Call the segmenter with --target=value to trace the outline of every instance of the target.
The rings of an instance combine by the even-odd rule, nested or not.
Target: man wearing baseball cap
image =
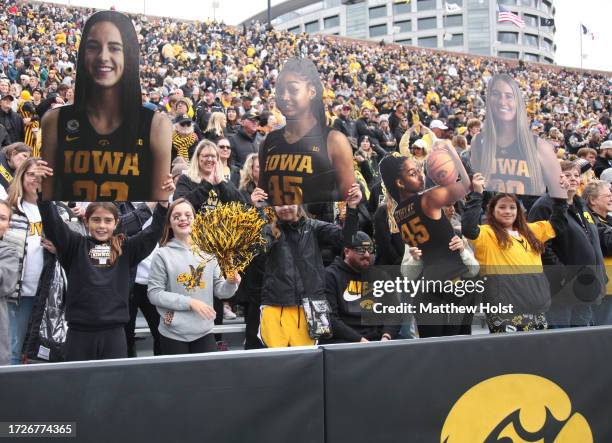
[[[257,131],[259,124],[259,114],[254,110],[250,110],[243,115],[241,119],[241,126],[237,133],[230,137],[230,141],[234,165],[241,168],[248,155],[252,153],[257,153],[259,148],[259,144],[256,139]]]
[[[440,120],[436,119],[432,120],[428,128],[423,125],[421,125],[422,130],[427,132],[422,136],[422,139],[425,143],[429,152],[431,150],[435,142],[439,139],[446,139],[445,132],[449,128]]]
[[[14,98],[11,94],[5,94],[0,100],[0,124],[7,130],[9,144],[22,141],[24,140],[24,128],[23,121],[19,114],[12,110],[12,106]]]
[[[365,314],[372,319],[372,306],[364,295],[367,272],[372,267],[374,252],[372,239],[365,233],[359,230],[352,238],[350,244],[346,245],[343,251],[344,258],[338,256],[331,265],[326,268],[326,296],[332,309],[332,318],[331,318],[333,337],[324,343],[334,343],[361,342],[390,340],[396,337],[400,329],[400,325],[370,325],[362,324],[362,315]],[[384,297],[374,302],[388,303],[390,297]]]

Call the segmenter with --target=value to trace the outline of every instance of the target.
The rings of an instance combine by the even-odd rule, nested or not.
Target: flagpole
[[[581,24],[579,29],[580,31],[580,68],[583,69],[583,44],[582,46],[583,34],[582,26]]]

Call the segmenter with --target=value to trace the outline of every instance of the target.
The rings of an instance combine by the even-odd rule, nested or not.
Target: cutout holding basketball
[[[427,159],[427,174],[437,185],[444,186],[450,185],[458,180],[458,170],[454,160],[450,153],[442,146],[431,152]]]

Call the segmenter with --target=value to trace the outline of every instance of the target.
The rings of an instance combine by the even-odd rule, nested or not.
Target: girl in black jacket
[[[71,361],[128,357],[124,326],[129,320],[128,298],[129,294],[130,268],[135,266],[152,252],[161,236],[166,209],[160,205],[155,209],[152,225],[135,236],[127,239],[123,234],[113,235],[119,217],[116,207],[111,203],[93,203],[88,206],[85,216],[90,235],[85,237],[70,230],[60,217],[54,205],[47,201],[39,203],[45,234],[56,246],[60,262],[66,271],[68,279],[68,292],[66,298],[66,317],[69,327],[66,343],[66,360]]]
[[[303,298],[325,300],[325,275],[320,249],[322,245],[327,244],[341,247],[350,242],[357,229],[358,217],[356,208],[361,200],[362,195],[358,184],[353,184],[348,193],[346,221],[342,230],[334,224],[308,218],[301,207],[297,205],[275,206],[277,221],[267,226],[264,231],[267,242],[265,268],[261,293],[261,321],[259,337],[267,347],[279,347],[312,345],[316,342],[309,335],[302,305]],[[256,188],[251,196],[251,200],[254,205],[266,199],[267,195],[262,189]]]
[[[66,298],[66,318],[69,328],[66,341],[66,360],[70,361],[121,358],[127,357],[127,348],[124,327],[129,320],[129,292],[130,270],[151,253],[161,237],[167,209],[167,202],[158,204],[154,212],[152,224],[135,236],[127,238],[122,234],[114,235],[119,219],[118,209],[111,202],[94,202],[88,206],[84,217],[89,236],[84,236],[69,229],[60,217],[55,206],[49,201],[42,201],[39,197],[38,204],[45,234],[56,246],[57,254],[61,264],[67,273],[68,287]],[[41,160],[36,171],[37,176],[43,178],[53,173]],[[175,186],[169,177],[161,188],[166,192],[171,192]]]

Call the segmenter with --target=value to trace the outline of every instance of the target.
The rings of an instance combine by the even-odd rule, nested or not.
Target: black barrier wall
[[[595,328],[475,337],[462,337],[289,349],[158,358],[0,368],[0,422],[76,422],[76,439],[30,439],[34,441],[119,442],[363,443],[405,442],[476,443],[514,442],[583,443],[612,441],[612,383],[611,370],[612,328]]]
[[[326,443],[390,442],[491,443],[500,441],[525,442],[587,443],[612,441],[612,423],[609,418],[612,407],[612,378],[609,371],[612,366],[612,327],[489,336],[425,340],[356,346],[338,345],[324,348],[325,367]]]
[[[178,358],[158,358],[74,364],[39,365],[17,368],[0,368],[0,421],[76,422],[76,439],[34,439],[30,441],[113,442],[177,442],[217,442],[318,443],[323,441],[323,350],[313,348],[299,350],[216,354]]]

